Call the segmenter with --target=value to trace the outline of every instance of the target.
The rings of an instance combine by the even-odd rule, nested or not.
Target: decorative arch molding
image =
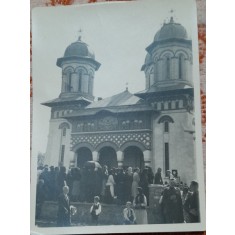
[[[176,57],[180,57],[178,56],[182,55],[186,58],[185,59],[189,60],[190,58],[190,57],[187,51],[186,51],[182,49],[178,49],[180,50],[176,50],[175,55]]]
[[[88,73],[88,69],[87,71],[86,67],[83,66],[79,66],[75,68],[75,72],[78,73],[81,71],[82,71],[82,73],[87,75]]]
[[[74,73],[75,70],[74,69],[72,66],[68,66],[63,69],[63,74]]]
[[[173,50],[166,49],[168,50],[164,50],[164,51],[160,53],[158,58],[160,59],[167,56],[168,58],[170,54],[170,57],[174,57],[174,53],[175,54]]]
[[[118,147],[115,143],[108,141],[104,142],[103,142],[98,145],[97,145],[95,150],[98,152],[104,147],[109,147],[113,148],[116,152],[120,149]]]
[[[159,119],[158,123],[169,122],[174,123],[174,120],[172,119],[173,118],[167,115],[165,115],[163,116]]]
[[[79,143],[74,146],[73,146],[71,150],[74,152],[77,152],[79,149],[84,147],[87,148],[92,152],[94,151],[94,147],[89,143],[85,142],[81,143]]]
[[[129,142],[125,142],[120,148],[121,151],[123,151],[127,148],[133,146],[137,147],[138,148],[143,152],[144,151],[148,149],[141,143],[137,141],[127,141]]]
[[[89,69],[88,73],[90,77],[94,77],[94,71],[91,69]]]
[[[66,122],[64,122],[59,125],[59,129],[65,129],[63,128],[70,129],[70,125]]]
[[[95,115],[103,117],[108,116],[109,116],[112,115],[110,116],[114,115],[114,112],[113,112],[109,110],[104,109],[97,111],[95,114]]]

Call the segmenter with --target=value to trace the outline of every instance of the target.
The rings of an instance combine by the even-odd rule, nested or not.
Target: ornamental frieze
[[[88,143],[92,145],[95,148],[100,144],[104,142],[112,142],[116,144],[119,148],[125,143],[131,141],[136,141],[142,143],[145,147],[145,148],[150,150],[151,148],[151,133],[147,131],[145,132],[125,133],[109,133],[89,134],[72,134],[71,142],[71,146],[72,148],[76,145],[80,143]]]
[[[90,121],[80,121],[76,126],[76,131],[79,132],[86,132],[103,131],[107,131],[126,130],[132,130],[145,129],[147,128],[146,123],[144,120],[145,119],[134,118],[136,119],[126,119],[118,120],[116,117],[109,116],[102,118],[102,119]]]

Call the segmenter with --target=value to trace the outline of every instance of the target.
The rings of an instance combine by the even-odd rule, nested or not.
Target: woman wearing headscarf
[[[146,208],[147,204],[147,200],[145,194],[144,196],[143,191],[141,187],[138,187],[137,190],[138,190],[138,194],[137,195],[134,199],[133,203],[135,210],[136,220],[136,224],[148,224],[147,213]]]
[[[106,199],[107,203],[112,203],[115,196],[114,191],[114,187],[115,183],[113,175],[114,173],[112,169],[111,171],[110,169],[109,174],[106,185]]]
[[[138,192],[137,188],[139,187],[140,178],[139,174],[140,170],[141,169],[137,168],[134,170],[133,176],[132,189],[132,197],[135,198],[137,196]]]

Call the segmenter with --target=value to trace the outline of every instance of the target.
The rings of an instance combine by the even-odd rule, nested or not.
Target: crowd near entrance
[[[137,147],[135,146],[128,146],[124,151],[124,160],[123,164],[125,167],[132,166],[133,168],[137,168],[142,169],[144,168],[144,160],[142,151]]]
[[[92,161],[92,153],[89,148],[85,147],[82,147],[78,149],[76,153],[77,159],[77,167],[82,168],[84,166],[85,162],[90,161]]]

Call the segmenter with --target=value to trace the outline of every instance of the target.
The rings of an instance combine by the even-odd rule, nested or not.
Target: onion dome
[[[80,36],[79,39],[75,42],[69,45],[66,49],[64,55],[64,57],[68,57],[75,56],[83,57],[95,59],[95,56],[93,52],[85,42],[81,41],[81,40]]]
[[[170,39],[174,38],[181,39],[188,39],[187,31],[186,30],[181,24],[177,23],[174,22],[173,18],[172,16],[169,23],[164,23],[164,24],[160,30],[156,33],[154,37],[154,41],[158,41]]]
[[[63,57],[57,59],[57,66],[61,67],[64,62],[79,61],[88,61],[93,64],[94,64],[96,71],[100,67],[100,63],[95,60],[95,56],[93,52],[86,43],[81,40],[81,36],[80,36],[77,41],[70,44],[66,49]]]

